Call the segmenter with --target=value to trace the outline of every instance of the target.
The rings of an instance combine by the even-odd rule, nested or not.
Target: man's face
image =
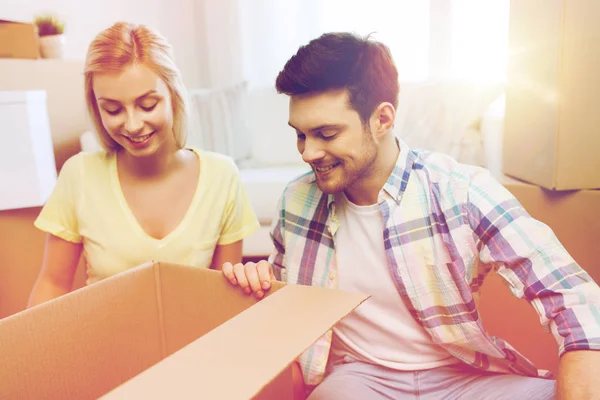
[[[350,106],[348,90],[332,90],[316,94],[296,95],[291,97],[289,109],[289,125],[296,129],[297,139],[297,147],[304,161],[310,165],[315,173],[319,189],[326,193],[336,193],[361,183],[362,179],[367,179],[372,171],[373,164],[377,157],[378,149],[369,128],[364,126],[358,113]]]

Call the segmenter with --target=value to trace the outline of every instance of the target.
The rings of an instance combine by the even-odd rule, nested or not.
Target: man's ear
[[[381,138],[391,131],[394,125],[395,119],[395,108],[391,103],[387,102],[381,102],[377,107],[372,114],[371,119],[371,129],[373,134],[377,139]]]

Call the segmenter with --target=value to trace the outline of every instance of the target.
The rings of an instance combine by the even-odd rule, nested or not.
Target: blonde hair
[[[173,133],[178,148],[184,148],[187,137],[186,125],[187,119],[187,96],[180,72],[174,62],[171,47],[163,36],[144,25],[136,25],[122,22],[118,22],[98,34],[90,45],[85,59],[84,76],[87,108],[96,133],[101,143],[106,150],[118,150],[121,146],[114,141],[106,131],[102,123],[95,95],[93,91],[93,79],[94,73],[119,72],[129,66],[139,63],[148,67],[162,79],[168,88],[171,98],[173,117]]]

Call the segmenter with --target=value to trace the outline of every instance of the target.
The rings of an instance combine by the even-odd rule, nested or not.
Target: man
[[[596,378],[600,360],[600,289],[566,252],[548,227],[530,217],[515,198],[483,168],[463,165],[442,154],[412,151],[392,134],[399,88],[397,71],[386,45],[349,34],[326,34],[299,49],[280,72],[276,84],[277,90],[290,96],[289,123],[296,131],[298,151],[313,170],[288,184],[282,196],[272,234],[275,249],[267,262],[223,266],[224,275],[234,284],[262,298],[274,273],[288,283],[321,286],[371,294],[370,298],[298,359],[310,399],[377,399],[382,398],[461,399],[553,399],[556,390],[561,399],[600,398],[600,380]],[[493,268],[506,280],[514,294],[532,303],[545,327],[551,329],[559,344],[561,359],[557,384],[504,341],[487,336],[474,302],[485,276]]]

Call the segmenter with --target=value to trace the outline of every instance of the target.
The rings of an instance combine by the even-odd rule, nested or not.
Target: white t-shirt
[[[394,283],[386,257],[383,238],[384,221],[378,205],[358,206],[352,203],[342,193],[336,196],[336,210],[339,220],[339,227],[336,233],[335,242],[338,270],[338,289],[364,293],[373,296],[333,328],[332,359],[348,356],[360,361],[372,363],[399,370],[422,370],[455,363],[455,359],[441,347],[435,344],[428,333],[410,314],[409,310],[403,302]]]

